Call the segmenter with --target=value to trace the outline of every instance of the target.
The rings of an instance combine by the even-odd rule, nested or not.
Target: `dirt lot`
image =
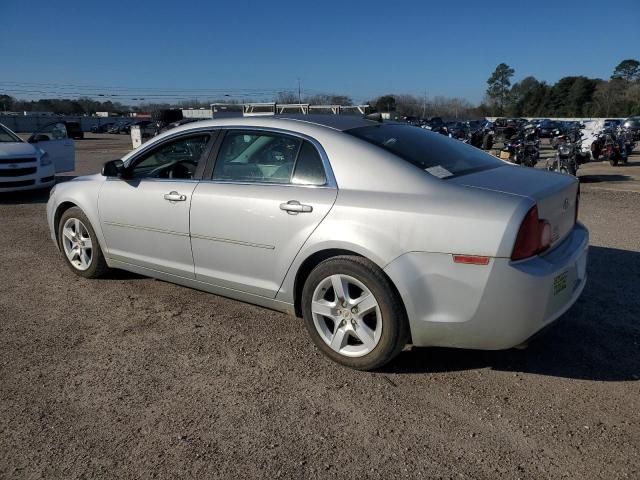
[[[591,229],[590,278],[582,298],[554,330],[524,351],[486,352],[438,349],[405,350],[384,372],[370,373],[351,371],[332,364],[315,351],[299,320],[216,296],[124,273],[100,280],[84,280],[70,273],[50,241],[45,220],[46,193],[3,197],[0,206],[0,478],[326,478],[454,477],[459,478],[639,478],[640,470],[640,156],[634,156],[631,166],[615,168],[597,163],[584,166],[580,218]],[[96,172],[105,160],[119,157],[130,148],[125,136],[91,135],[78,143],[77,174]]]

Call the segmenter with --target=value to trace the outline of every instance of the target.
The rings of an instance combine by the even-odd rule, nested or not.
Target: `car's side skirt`
[[[295,309],[293,304],[270,298],[248,293],[233,289],[189,278],[179,276],[132,264],[111,258],[107,261],[111,268],[116,268],[180,285],[214,294],[267,308],[295,316]]]

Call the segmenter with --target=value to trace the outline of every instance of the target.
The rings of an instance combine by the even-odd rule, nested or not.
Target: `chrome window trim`
[[[316,139],[305,134],[284,129],[269,127],[256,127],[248,125],[230,125],[221,127],[225,132],[229,130],[240,130],[262,132],[275,133],[297,137],[303,140],[309,141],[316,149],[320,156],[325,171],[326,181],[325,185],[310,185],[289,183],[259,182],[224,180],[216,179],[212,178],[202,179],[202,182],[226,184],[283,186],[313,188],[320,188],[339,189],[327,155],[323,147]],[[294,165],[292,176],[295,170],[295,163]],[[211,176],[213,177],[213,171]]]
[[[186,179],[175,178],[177,179],[162,178],[144,177],[129,179],[130,178],[123,179],[119,177],[108,177],[105,181],[125,181],[130,183],[137,182],[147,181],[160,182],[167,182],[174,183],[178,182],[183,183],[198,183],[201,181],[197,179],[192,179],[184,178]]]
[[[214,184],[242,185],[255,186],[267,186],[290,187],[304,188],[327,189],[336,190],[338,187],[327,185],[310,185],[300,184],[286,183],[264,182],[233,181],[231,180],[215,180],[211,179],[207,180],[204,179],[199,181],[199,183]]]

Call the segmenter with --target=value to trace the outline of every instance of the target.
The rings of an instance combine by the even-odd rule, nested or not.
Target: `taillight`
[[[552,237],[551,226],[547,221],[539,219],[537,206],[533,206],[527,213],[520,227],[511,257],[512,260],[519,260],[533,256],[549,248],[552,241]]]

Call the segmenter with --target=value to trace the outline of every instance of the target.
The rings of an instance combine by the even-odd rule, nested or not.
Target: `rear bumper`
[[[391,262],[385,269],[402,296],[409,319],[413,343],[420,346],[440,346],[494,350],[510,348],[521,344],[557,319],[571,307],[580,296],[586,283],[586,267],[588,248],[588,231],[578,223],[565,240],[545,255],[518,262],[503,258],[492,258],[487,266],[463,265],[454,263],[450,254],[436,253],[408,253]]]

